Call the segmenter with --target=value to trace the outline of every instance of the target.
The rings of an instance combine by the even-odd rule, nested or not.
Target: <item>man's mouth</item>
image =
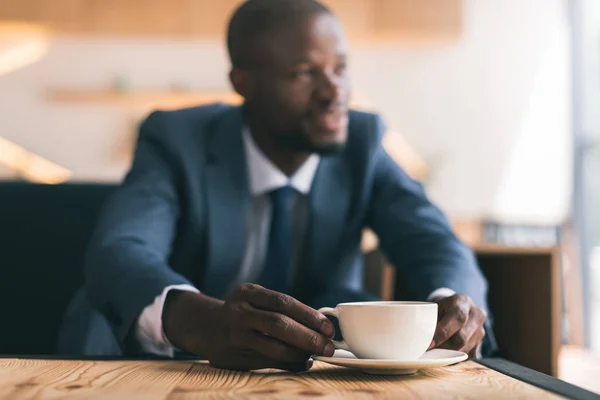
[[[340,110],[333,112],[327,112],[322,114],[318,114],[314,116],[313,120],[316,126],[320,127],[324,130],[331,132],[336,132],[341,130],[347,123],[348,115],[345,110]]]

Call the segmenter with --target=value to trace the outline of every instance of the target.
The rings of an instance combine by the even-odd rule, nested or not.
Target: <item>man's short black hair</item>
[[[259,39],[275,33],[282,27],[289,26],[318,14],[332,13],[327,7],[315,0],[247,0],[237,8],[230,20],[227,33],[227,45],[230,59],[233,67],[240,68],[248,67],[252,63],[253,47]]]

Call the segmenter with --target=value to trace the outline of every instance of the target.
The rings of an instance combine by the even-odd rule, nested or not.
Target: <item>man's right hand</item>
[[[163,326],[166,337],[177,348],[195,354],[205,355],[213,366],[226,369],[247,370],[274,368],[292,371],[301,371],[309,369],[312,364],[311,355],[333,356],[334,349],[331,339],[334,334],[334,326],[324,315],[291,297],[253,284],[241,284],[225,302],[198,293],[174,291],[168,295],[163,311]]]

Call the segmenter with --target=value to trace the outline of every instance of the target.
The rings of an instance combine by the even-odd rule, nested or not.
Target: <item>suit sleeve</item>
[[[443,213],[429,201],[421,185],[409,177],[384,150],[380,140],[384,130],[383,122],[376,116],[373,123],[377,138],[373,159],[373,183],[367,223],[379,237],[381,250],[398,270],[398,276],[418,299],[425,300],[431,293],[440,288],[448,288],[458,293],[469,295],[475,303],[487,310],[486,296],[487,283],[479,269],[472,251],[468,248],[456,237]]]
[[[192,285],[186,278],[172,270],[168,264],[169,255],[180,213],[174,160],[169,158],[168,147],[164,142],[165,133],[160,112],[154,112],[141,126],[132,166],[123,183],[110,198],[104,208],[86,254],[84,273],[84,283],[93,305],[103,313],[112,326],[119,341],[123,347],[143,309],[153,303],[154,299],[168,286],[187,284]]]
[[[498,349],[492,329],[492,319],[487,302],[487,282],[480,270],[472,251],[456,237],[443,213],[429,201],[421,185],[408,176],[385,151],[380,140],[385,130],[381,120],[376,116],[373,121],[373,128],[376,132],[376,141],[373,160],[373,181],[367,223],[379,237],[381,249],[399,272],[397,276],[404,286],[408,287],[419,300],[426,300],[429,295],[440,288],[445,288],[471,297],[475,304],[487,311],[489,315],[485,325],[487,333],[483,343],[483,353],[488,356]]]

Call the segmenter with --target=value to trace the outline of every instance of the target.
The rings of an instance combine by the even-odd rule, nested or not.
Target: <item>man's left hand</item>
[[[477,350],[485,335],[484,325],[487,315],[484,310],[476,306],[468,296],[458,294],[435,300],[438,305],[438,323],[430,349],[437,347],[441,348],[461,351],[469,354],[470,357],[475,357]]]

